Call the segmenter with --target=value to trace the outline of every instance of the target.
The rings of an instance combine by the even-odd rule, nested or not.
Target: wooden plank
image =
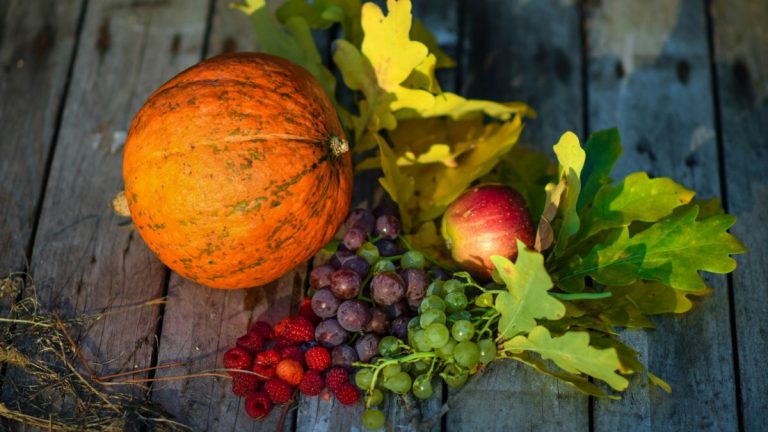
[[[632,171],[645,170],[657,176],[668,176],[697,191],[701,199],[720,195],[716,146],[705,11],[702,2],[694,0],[655,0],[643,2],[620,1],[596,3],[588,8],[589,88],[589,123],[593,130],[619,126],[625,151],[614,176],[619,179]],[[650,387],[641,377],[633,378],[630,392],[620,401],[595,400],[593,415],[595,431],[734,430],[737,426],[727,290],[724,277],[707,277],[707,281],[714,289],[714,295],[699,301],[695,310],[683,316],[657,319],[657,331],[624,331],[624,339],[641,352],[641,358],[651,371],[666,380],[674,388],[671,395]]]
[[[159,377],[223,368],[222,357],[224,351],[235,345],[236,338],[248,331],[251,321],[263,320],[273,324],[289,314],[291,305],[301,294],[306,274],[305,264],[272,283],[245,290],[217,290],[204,287],[183,279],[172,272],[158,355],[158,363],[188,361],[184,368],[157,372]],[[154,387],[152,399],[162,404],[173,415],[196,430],[274,430],[280,418],[280,407],[274,409],[268,418],[258,421],[249,418],[244,409],[244,400],[231,393],[231,380],[202,378],[161,383]],[[246,15],[229,7],[230,0],[216,0],[208,47],[209,57],[231,51],[259,51],[258,43],[253,37],[252,23]],[[293,430],[295,413],[288,413],[285,425],[286,430]]]
[[[82,8],[82,1],[59,2],[55,3],[44,0],[3,2],[0,6],[0,137],[0,225],[0,274],[5,275],[12,270],[24,270],[28,262],[28,254],[47,169],[46,165],[56,131],[57,119],[62,106],[67,84],[67,74],[73,60],[77,27]]]
[[[118,226],[119,218],[113,214],[109,203],[122,186],[122,143],[131,119],[151,90],[197,59],[202,46],[205,18],[205,0],[128,3],[121,0],[89,2],[51,171],[36,237],[31,270],[37,280],[37,293],[43,305],[55,308],[65,315],[81,313],[98,313],[110,308],[115,312],[100,320],[85,334],[78,335],[80,348],[98,373],[150,365],[159,310],[157,306],[132,309],[130,313],[120,313],[119,306],[139,304],[162,295],[166,271],[131,229]],[[133,388],[136,394],[143,395],[143,389]]]
[[[721,132],[729,211],[740,218],[732,232],[747,245],[748,253],[737,258],[739,267],[732,277],[733,315],[735,323],[743,431],[759,431],[765,429],[764,413],[768,410],[768,373],[761,365],[768,351],[768,324],[765,319],[768,314],[768,252],[768,230],[764,222],[768,219],[768,183],[765,178],[768,158],[768,152],[764,141],[768,133],[768,29],[768,2],[741,0],[737,1],[716,1],[712,3],[713,31],[717,80],[720,106]]]
[[[468,4],[466,9],[463,67],[463,95],[499,100],[523,100],[538,110],[539,118],[527,123],[521,139],[526,145],[551,154],[551,147],[567,129],[582,134],[582,109],[579,11],[575,2],[555,0],[530,2],[523,0],[487,0]],[[474,378],[457,394],[451,394],[448,399],[450,409],[445,423],[447,430],[486,430],[501,431],[525,429],[544,431],[556,430],[585,431],[589,428],[588,399],[571,388],[515,362],[501,362],[488,369],[483,376]]]

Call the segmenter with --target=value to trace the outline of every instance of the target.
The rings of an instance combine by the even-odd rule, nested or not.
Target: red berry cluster
[[[342,404],[349,405],[356,403],[359,398],[358,389],[350,382],[349,373],[343,366],[330,368],[331,355],[328,349],[317,344],[314,339],[314,324],[319,320],[308,307],[302,307],[299,317],[286,317],[273,327],[262,321],[255,322],[248,333],[238,338],[235,346],[224,353],[223,362],[233,379],[232,390],[234,394],[245,398],[245,411],[256,420],[266,417],[274,405],[289,403],[292,399],[296,389],[306,396],[317,396],[327,387]]]

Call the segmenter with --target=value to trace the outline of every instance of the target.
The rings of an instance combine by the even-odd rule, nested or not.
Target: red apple
[[[497,184],[482,184],[467,190],[448,207],[442,219],[442,234],[454,260],[476,277],[483,279],[490,279],[494,267],[489,257],[496,255],[507,257],[514,262],[517,256],[517,239],[530,247],[534,244],[534,231],[533,224],[524,200],[520,194],[511,188]]]

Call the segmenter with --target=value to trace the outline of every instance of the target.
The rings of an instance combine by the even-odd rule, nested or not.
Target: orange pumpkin
[[[152,94],[133,120],[125,146],[123,171],[126,195],[133,222],[145,242],[167,266],[188,279],[216,288],[240,288],[262,285],[274,280],[308,259],[330,240],[347,215],[351,197],[352,169],[347,143],[334,108],[318,82],[304,69],[286,60],[266,54],[238,53],[212,58],[186,70],[170,80]]]

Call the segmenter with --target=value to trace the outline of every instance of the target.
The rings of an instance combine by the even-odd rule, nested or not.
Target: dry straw
[[[150,400],[151,382],[208,377],[229,377],[222,371],[206,371],[189,375],[167,376],[153,378],[154,371],[182,366],[181,362],[99,376],[93,370],[71,334],[83,334],[96,320],[103,319],[107,314],[122,313],[127,309],[114,309],[104,314],[86,315],[64,318],[40,305],[37,299],[34,282],[27,274],[14,273],[0,281],[0,429],[13,423],[57,431],[110,430],[189,430],[186,426],[173,420],[161,407]],[[164,299],[155,299],[135,307],[153,306],[162,303]]]

